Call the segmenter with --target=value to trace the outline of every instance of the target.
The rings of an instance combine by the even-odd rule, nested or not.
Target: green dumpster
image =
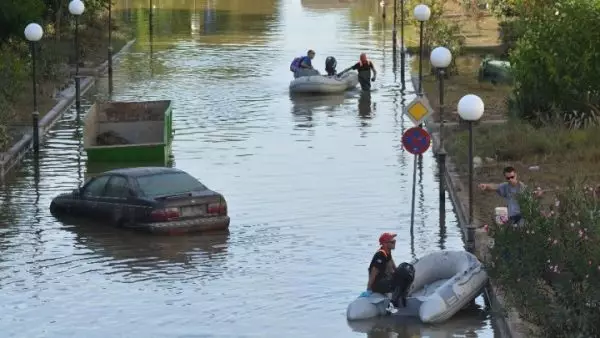
[[[118,162],[122,163],[133,162],[150,162],[166,164],[171,156],[171,142],[173,137],[172,124],[172,112],[170,99],[160,101],[130,102],[111,102],[94,104],[86,116],[84,124],[84,148],[87,154],[88,162]]]

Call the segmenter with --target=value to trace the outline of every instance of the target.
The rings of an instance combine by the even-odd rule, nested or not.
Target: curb
[[[494,321],[499,332],[502,337],[511,338],[522,338],[527,337],[516,326],[519,321],[518,313],[512,308],[506,309],[504,298],[492,281],[490,279],[483,292],[484,297],[494,314]],[[468,207],[463,199],[460,198],[459,192],[466,191],[461,181],[451,156],[447,156],[445,172],[443,173],[445,178],[447,191],[457,216],[457,220],[463,233],[464,238],[466,238],[466,226],[468,223],[468,219],[466,211]],[[431,134],[432,144],[432,148],[435,154],[439,146],[437,138],[439,125],[431,126],[432,122],[423,124]],[[475,242],[483,236],[487,236],[482,229],[475,229]],[[411,79],[414,88],[418,88],[419,80],[417,76],[412,76]],[[430,104],[425,94],[423,98]]]
[[[52,109],[43,116],[39,122],[39,129],[40,141],[43,142],[47,133],[64,113],[75,101],[75,85],[72,84],[58,94],[61,98]],[[0,154],[0,180],[3,180],[11,170],[17,166],[32,146],[32,134],[25,134],[5,152]],[[95,86],[97,76],[104,74],[107,70],[109,61],[105,61],[94,69],[95,76],[82,77],[80,84],[81,95],[83,95],[90,89]],[[136,39],[132,39],[125,44],[118,52],[113,55],[113,63],[119,59],[123,52],[127,51],[135,43]]]

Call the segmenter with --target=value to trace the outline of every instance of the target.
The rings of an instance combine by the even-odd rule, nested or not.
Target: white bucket
[[[507,221],[508,217],[508,212],[507,207],[496,207],[495,210],[495,220],[496,224],[501,225],[505,223]]]

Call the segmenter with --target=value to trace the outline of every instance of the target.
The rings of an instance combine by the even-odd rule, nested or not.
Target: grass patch
[[[444,95],[445,117],[446,121],[451,121],[456,122],[460,120],[456,109],[459,100],[466,94],[474,94],[480,96],[485,104],[485,112],[482,118],[483,121],[490,120],[502,120],[507,118],[507,99],[512,89],[510,86],[498,84],[494,85],[488,82],[479,82],[478,77],[478,71],[483,55],[464,55],[456,58],[456,62],[458,70],[458,74],[452,75],[445,79],[444,84]],[[439,99],[438,90],[438,83],[437,76],[432,73],[430,62],[428,58],[423,60],[423,89],[433,109],[437,112]],[[415,69],[414,74],[418,74],[418,60],[412,65]],[[437,113],[433,113],[433,121],[438,121]]]

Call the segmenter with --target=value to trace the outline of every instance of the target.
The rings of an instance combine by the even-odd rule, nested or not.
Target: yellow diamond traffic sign
[[[406,108],[405,114],[412,120],[415,125],[418,125],[424,122],[429,116],[432,112],[432,110],[424,99],[420,97],[416,97]]]

